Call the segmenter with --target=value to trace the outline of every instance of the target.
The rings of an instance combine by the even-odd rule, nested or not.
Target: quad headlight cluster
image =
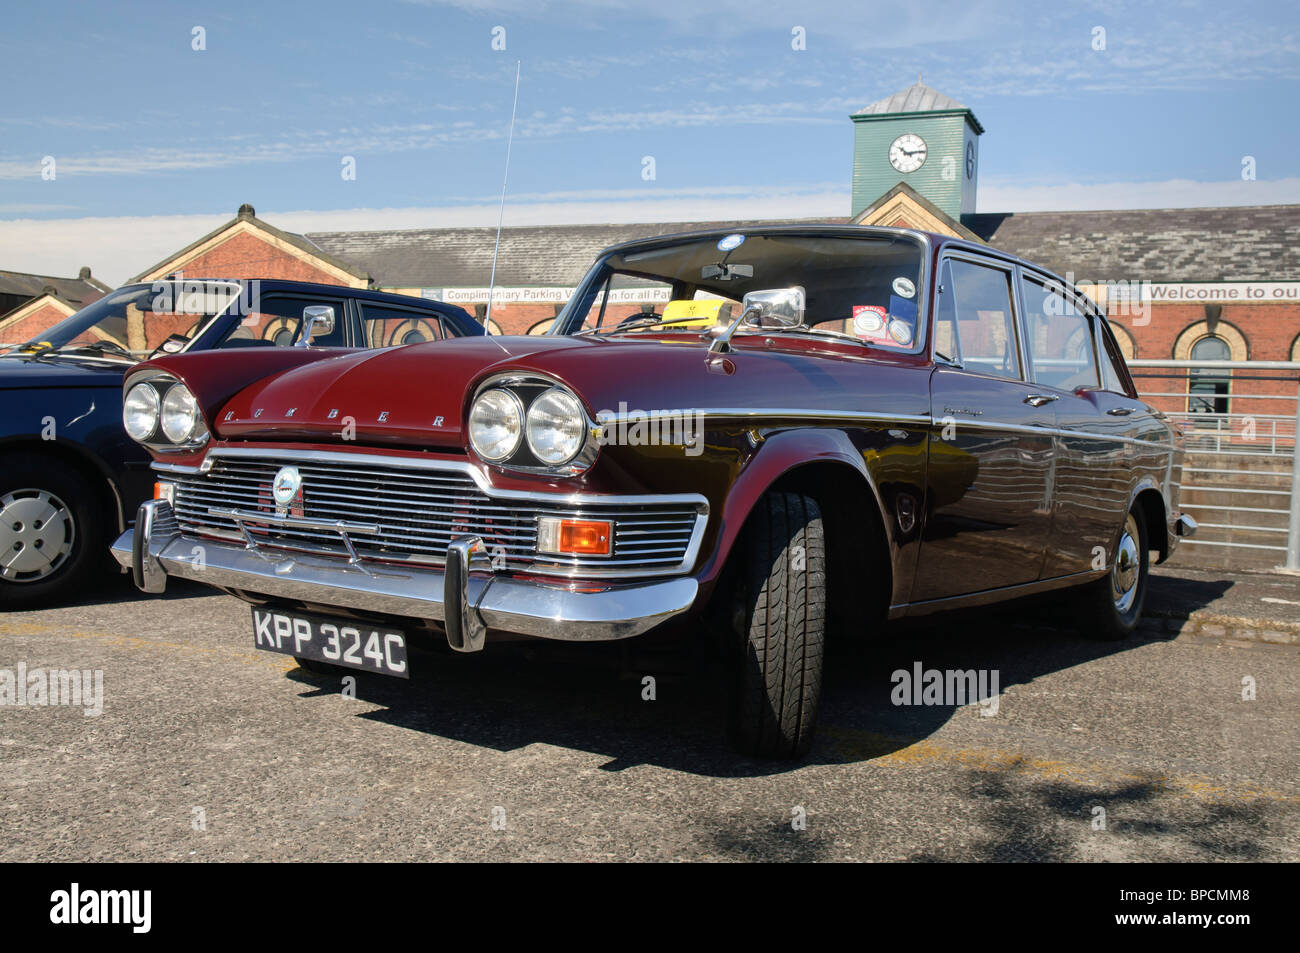
[[[127,392],[123,406],[123,422],[128,435],[138,442],[163,449],[169,448],[186,449],[199,446],[208,438],[208,431],[193,395],[184,384],[169,378],[159,377],[134,384]]]
[[[469,440],[475,452],[487,462],[524,468],[579,469],[587,465],[594,454],[592,426],[578,399],[566,389],[547,381],[522,380],[501,383],[479,392],[471,408],[468,423]]]

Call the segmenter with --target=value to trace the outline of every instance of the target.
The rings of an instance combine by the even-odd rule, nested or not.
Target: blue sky
[[[880,3],[658,0],[628,4],[607,0],[373,0],[369,2],[72,4],[52,2],[7,4],[0,58],[5,104],[0,109],[0,268],[68,272],[87,262],[108,280],[120,280],[229,217],[243,201],[282,228],[319,229],[495,222],[516,58],[523,68],[506,222],[638,221],[848,213],[853,110],[915,82],[916,77],[970,106],[984,125],[979,206],[984,211],[1300,202],[1300,16],[1294,3],[1202,4]],[[1240,180],[1245,155],[1256,157],[1257,181]],[[356,159],[355,181],[340,177],[342,156]],[[791,49],[792,28],[805,28],[807,50]],[[654,156],[656,179],[642,180],[642,157]],[[44,156],[55,157],[56,179],[40,177]],[[506,51],[491,49],[496,26],[505,27]],[[206,50],[191,49],[195,26],[205,30]],[[1097,26],[1106,28],[1106,49],[1091,49]]]

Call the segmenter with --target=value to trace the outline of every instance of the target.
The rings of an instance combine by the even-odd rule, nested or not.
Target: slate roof
[[[93,278],[89,268],[83,268],[76,278],[40,275],[10,271],[0,271],[0,295],[13,295],[30,299],[38,297],[52,290],[54,296],[77,309],[96,301],[111,289],[106,285]]]
[[[1063,274],[1071,271],[1078,280],[1140,279],[1158,282],[1233,280],[1300,280],[1300,205],[1213,208],[1010,213],[963,215],[962,224],[988,243]],[[311,233],[305,237],[324,251],[370,273],[381,287],[482,287],[488,285],[495,231],[494,227]],[[629,239],[705,229],[742,229],[759,225],[823,222],[843,224],[847,218],[541,226],[504,228],[497,274],[498,286],[573,286],[604,247]]]
[[[990,244],[1060,273],[1072,272],[1077,280],[1108,280],[1137,279],[1162,282],[1273,280],[1300,280],[1300,204],[1209,208],[1045,212],[967,215],[961,222]]]
[[[128,284],[135,283],[173,261],[184,258],[192,252],[229,229],[241,221],[247,221],[268,234],[283,241],[340,269],[359,278],[372,278],[363,270],[358,270],[353,262],[339,260],[328,254],[327,250],[318,248],[302,235],[281,230],[258,218],[252,205],[245,203],[238,208],[235,218],[229,221],[128,280]]]
[[[308,233],[306,238],[327,253],[367,271],[380,287],[486,287],[490,279],[496,230],[493,226],[382,231]],[[845,223],[847,218],[631,224],[601,224],[513,227],[503,229],[495,284],[506,287],[577,285],[601,250],[616,243],[637,238],[708,229],[738,229],[760,225],[822,222]]]

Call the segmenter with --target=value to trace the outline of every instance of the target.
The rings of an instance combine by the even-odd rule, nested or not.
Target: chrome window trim
[[[1097,337],[1091,309],[1086,303],[1086,298],[1071,285],[1059,278],[1035,268],[1017,264],[1017,295],[1022,303],[1021,309],[1022,321],[1026,322],[1025,339],[1030,340],[1027,324],[1028,315],[1023,306],[1023,289],[1021,282],[1028,280],[1039,285],[1048,293],[1058,293],[1070,306],[1075,308],[1088,324],[1092,341],[1092,360],[1095,380],[1091,386],[1101,389],[1101,373],[1097,343]],[[1036,386],[1046,387],[1064,393],[1074,393],[1036,379],[1033,363],[1032,347],[1025,354],[1029,375],[1028,380]],[[1057,286],[1058,292],[1052,289],[1052,285]]]
[[[945,261],[959,260],[1000,271],[1006,274],[1009,284],[1009,303],[1012,309],[1011,326],[1016,337],[1017,359],[1020,378],[1009,378],[965,367],[963,353],[961,369],[991,380],[1002,380],[1025,384],[1031,383],[1024,345],[1025,336],[1022,325],[1023,309],[1021,305],[1017,276],[1017,263],[987,256],[961,248],[951,249],[945,245],[938,262],[940,271]],[[959,352],[961,352],[960,329],[960,317],[958,313],[956,333]]]
[[[573,294],[546,334],[557,336],[572,336],[577,331],[561,334],[558,330],[561,317],[570,323],[569,307],[583,299],[594,282],[596,266],[612,254],[630,251],[644,244],[648,250],[688,242],[719,238],[737,232],[745,234],[747,238],[768,235],[820,238],[869,239],[874,238],[905,238],[915,242],[919,247],[921,257],[918,278],[918,310],[915,340],[910,348],[889,349],[888,353],[918,355],[926,353],[929,339],[931,264],[934,254],[934,246],[930,233],[915,229],[884,226],[811,224],[799,226],[757,226],[747,229],[712,229],[636,239],[611,245],[598,252]],[[760,329],[770,333],[773,329]]]

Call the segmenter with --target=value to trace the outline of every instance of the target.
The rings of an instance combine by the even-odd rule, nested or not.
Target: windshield
[[[240,285],[232,283],[158,282],[148,285],[131,285],[111,293],[60,322],[10,353],[22,356],[43,353],[74,354],[79,356],[134,363],[145,359],[160,349],[169,352],[179,351],[216,315],[221,313],[240,293]]]
[[[922,245],[910,236],[876,234],[858,237],[799,234],[759,233],[684,239],[671,244],[614,252],[599,260],[555,322],[554,334],[624,334],[707,331],[712,325],[727,325],[742,313],[747,293],[800,287],[805,292],[801,323],[789,330],[842,336],[892,350],[911,351],[918,345],[917,320],[921,283]],[[737,329],[774,333],[770,322]]]

